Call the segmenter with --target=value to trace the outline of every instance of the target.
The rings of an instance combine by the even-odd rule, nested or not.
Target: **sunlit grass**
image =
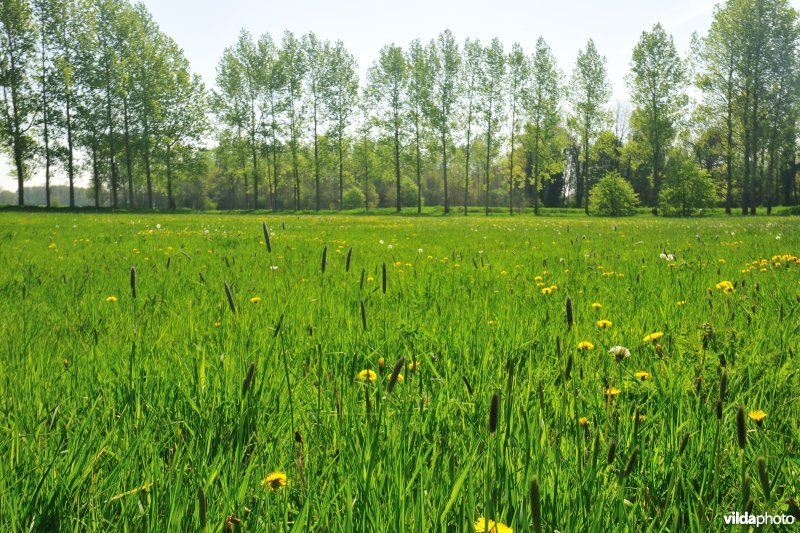
[[[800,428],[798,421],[800,314],[800,222],[796,219],[617,220],[504,217],[440,218],[297,216],[2,214],[0,222],[0,522],[5,530],[201,530],[279,531],[468,531],[495,523],[524,532],[540,523],[544,531],[725,529],[721,516],[733,511],[789,513],[800,496]],[[744,449],[736,429],[739,406],[744,412]],[[569,328],[564,303],[570,297],[574,322]],[[768,484],[762,484],[757,458],[763,457]],[[136,299],[131,291],[131,266],[136,266]],[[267,221],[271,253],[267,248],[261,223]]]

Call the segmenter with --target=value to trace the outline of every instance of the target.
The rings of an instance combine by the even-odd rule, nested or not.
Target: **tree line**
[[[44,173],[46,191],[54,174],[66,175],[71,186],[80,173],[90,176],[96,206],[201,207],[298,210],[443,207],[445,212],[506,207],[509,211],[546,206],[592,208],[592,199],[607,198],[617,206],[616,194],[628,194],[626,202],[684,215],[716,205],[754,215],[757,207],[798,204],[797,145],[800,33],[798,14],[786,0],[731,0],[717,7],[706,35],[694,35],[688,57],[680,57],[672,38],[659,23],[643,32],[634,48],[626,81],[631,103],[612,106],[605,58],[590,39],[580,51],[569,75],[564,75],[547,43],[540,37],[529,52],[516,42],[507,51],[499,39],[460,41],[448,30],[428,42],[384,45],[362,80],[355,59],[342,42],[321,40],[314,34],[255,37],[244,30],[219,60],[215,88],[207,92],[174,42],[161,32],[143,6],[119,0],[4,0],[0,76],[3,94],[0,136],[17,174],[19,204],[24,203],[24,182],[36,171]]]

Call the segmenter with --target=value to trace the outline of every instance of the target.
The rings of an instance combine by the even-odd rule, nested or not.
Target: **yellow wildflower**
[[[265,477],[261,482],[261,486],[269,488],[271,491],[275,492],[286,486],[287,482],[287,477],[285,473],[279,472],[272,472]]]

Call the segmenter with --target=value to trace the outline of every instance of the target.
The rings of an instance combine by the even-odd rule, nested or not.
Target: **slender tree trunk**
[[[489,216],[489,198],[490,176],[491,154],[491,136],[492,120],[490,117],[487,126],[487,136],[486,167],[485,165],[486,173],[485,180],[486,184],[485,197],[485,214]],[[491,107],[489,116],[491,117]]]
[[[108,126],[109,132],[108,136],[109,152],[109,158],[111,178],[112,208],[118,209],[118,180],[115,155],[116,149],[114,139],[114,130],[112,114],[112,103],[110,79],[110,73],[107,67],[106,70],[106,106]]]
[[[126,170],[128,185],[128,201],[129,207],[134,208],[135,204],[133,184],[132,177],[133,173],[132,166],[132,153],[130,141],[129,122],[128,100],[127,97],[123,100],[124,122],[124,138],[125,148]]]
[[[176,209],[176,204],[174,200],[173,193],[172,180],[171,157],[171,144],[167,143],[166,147],[167,155],[166,160],[167,180],[168,202],[169,209]]]
[[[314,160],[315,174],[316,196],[316,211],[320,211],[321,205],[321,191],[319,162],[318,145],[318,128],[317,105],[317,99],[315,95],[313,106],[313,118],[314,140]]]
[[[401,185],[400,162],[400,151],[399,128],[399,118],[395,112],[394,123],[394,151],[395,167],[396,189],[396,208],[397,212],[401,212]]]
[[[69,184],[69,202],[70,208],[75,208],[75,203],[74,180],[75,175],[74,168],[74,147],[72,127],[71,108],[71,91],[67,88],[65,104],[67,143],[67,169]]]
[[[465,171],[464,194],[464,215],[467,216],[468,212],[468,193],[469,189],[470,167],[471,145],[471,103],[467,128],[467,135],[465,153]]]
[[[726,205],[725,210],[726,214],[731,215],[732,211],[732,204],[733,200],[732,196],[733,154],[733,104],[729,97],[727,107],[726,128],[727,126],[726,153]]]
[[[100,206],[100,180],[98,162],[98,142],[96,138],[92,141],[92,170],[94,190],[95,207],[99,210]]]
[[[512,118],[512,123],[511,136],[510,161],[509,184],[509,214],[513,216],[513,204],[514,198],[513,183],[514,161],[515,135],[515,120],[516,119]],[[516,112],[512,111],[512,115]]]
[[[589,212],[589,207],[588,203],[589,193],[589,185],[588,181],[589,177],[589,132],[590,128],[587,122],[584,132],[583,140],[584,162],[582,166],[581,173],[583,176],[581,180],[582,184],[583,196],[585,212],[587,215]],[[581,207],[580,200],[578,206]]]
[[[419,126],[419,119],[418,114],[415,117],[415,140],[416,156],[415,160],[416,166],[416,174],[418,190],[418,213],[421,213],[421,161],[420,139]]]
[[[447,172],[448,168],[447,141],[447,132],[443,127],[441,136],[442,138],[443,183],[444,189],[444,213],[448,215],[450,211],[448,185],[448,176]],[[442,120],[447,120],[446,117]]]
[[[341,119],[339,124],[338,139],[338,164],[339,186],[339,209],[342,210],[344,206],[343,205],[343,145],[344,125]]]
[[[538,124],[535,127],[533,160],[533,179],[534,185],[533,190],[534,212],[535,216],[539,214],[539,152],[540,128]]]
[[[368,144],[367,135],[365,134],[363,138],[364,168],[364,185],[365,207],[365,212],[369,212],[369,194],[368,183],[369,169],[368,150],[367,152]]]
[[[150,142],[149,121],[146,114],[145,115],[144,122],[144,158],[147,186],[148,202],[148,206],[151,211],[154,207],[153,200],[152,173],[151,168]]]
[[[750,215],[756,215],[758,195],[756,193],[756,187],[760,180],[757,179],[759,164],[759,149],[758,145],[759,141],[759,128],[760,126],[758,117],[759,97],[759,92],[756,90],[753,95],[753,103],[751,123],[752,123],[752,138],[751,142],[753,157],[750,184],[751,189],[750,194],[750,204],[749,209]]]
[[[46,207],[51,208],[51,192],[50,188],[51,170],[51,152],[49,142],[49,107],[47,93],[47,79],[46,56],[46,51],[44,33],[42,31],[41,48],[42,88],[43,135],[45,164],[45,181]]]
[[[258,168],[257,147],[255,135],[255,131],[253,131],[251,135],[251,151],[253,167],[253,175],[254,197],[254,208],[257,209],[259,208],[258,196],[259,184],[259,172]]]

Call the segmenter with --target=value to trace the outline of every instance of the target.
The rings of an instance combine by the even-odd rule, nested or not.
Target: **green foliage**
[[[609,216],[630,216],[636,213],[636,206],[638,202],[638,198],[631,185],[615,171],[607,173],[590,191],[589,208],[591,214]]]
[[[667,165],[665,185],[659,196],[659,211],[666,215],[692,216],[700,213],[705,209],[714,206],[718,200],[718,195],[713,181],[710,175],[706,170],[701,168],[690,158],[679,151],[672,151]]]
[[[343,209],[363,209],[365,205],[365,196],[363,190],[355,187],[352,187],[345,190],[343,197]]]

